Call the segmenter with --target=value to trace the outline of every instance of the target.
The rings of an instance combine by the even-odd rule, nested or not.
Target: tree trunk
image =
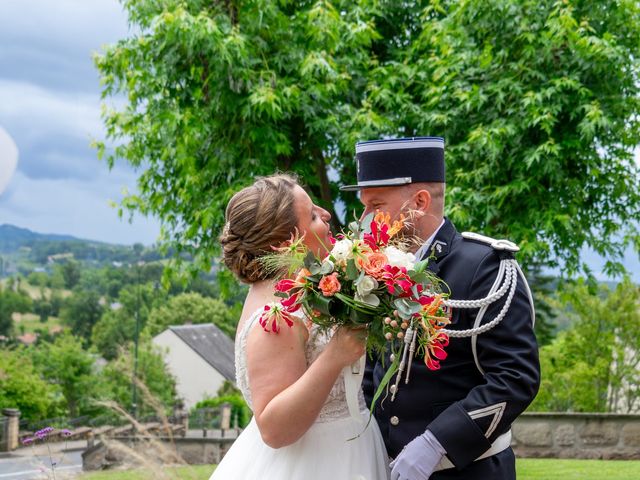
[[[335,232],[339,231],[342,226],[337,217],[335,210],[329,181],[327,171],[327,166],[322,151],[318,149],[313,149],[313,158],[320,185],[319,195],[320,193],[321,206],[331,213],[331,220],[330,222],[332,230]]]

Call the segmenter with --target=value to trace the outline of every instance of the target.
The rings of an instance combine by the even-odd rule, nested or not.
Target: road
[[[33,456],[19,455],[11,455],[9,456],[0,457],[0,480],[30,480],[51,478],[43,472],[42,468],[50,464],[48,456],[40,456],[37,458]],[[81,451],[72,451],[64,453],[64,456],[58,452],[53,453],[53,459],[59,463],[56,467],[57,478],[64,478],[73,474],[81,471],[82,465]]]

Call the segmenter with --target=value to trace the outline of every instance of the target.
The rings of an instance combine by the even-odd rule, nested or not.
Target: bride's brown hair
[[[222,234],[219,239],[222,246],[222,258],[225,265],[243,282],[252,283],[273,277],[275,274],[262,266],[261,258],[264,254],[273,252],[271,246],[276,246],[289,239],[298,222],[294,207],[293,189],[299,185],[295,177],[288,174],[279,174],[257,179],[253,184],[237,192],[228,203],[225,215],[226,222]]]

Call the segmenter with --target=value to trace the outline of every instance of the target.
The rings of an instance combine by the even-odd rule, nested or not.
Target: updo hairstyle
[[[251,185],[236,193],[228,203],[225,215],[226,222],[220,240],[223,252],[223,263],[244,283],[252,283],[274,277],[275,273],[264,268],[261,261],[261,255],[273,252],[271,246],[276,246],[289,239],[298,222],[294,206],[294,188],[298,185],[297,178],[288,174],[279,174],[260,178]]]

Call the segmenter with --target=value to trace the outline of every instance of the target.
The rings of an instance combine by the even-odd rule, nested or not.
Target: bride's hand
[[[343,367],[352,364],[359,359],[365,352],[367,331],[365,326],[356,328],[341,327],[336,330],[326,349],[332,361],[338,362]]]

